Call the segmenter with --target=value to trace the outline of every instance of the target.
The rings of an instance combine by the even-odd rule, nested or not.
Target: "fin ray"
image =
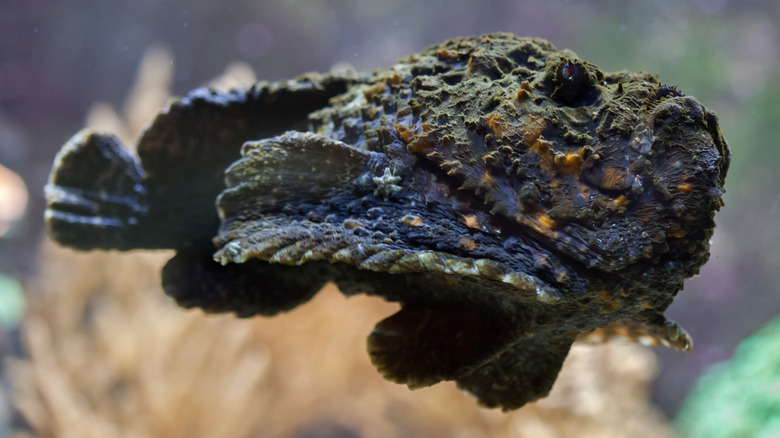
[[[368,338],[368,351],[372,361],[382,375],[388,380],[408,385],[412,389],[431,385],[443,380],[452,380],[468,374],[498,353],[507,341],[505,334],[510,332],[487,313],[472,309],[443,309],[407,304],[397,313],[378,323]]]
[[[688,352],[692,351],[693,341],[690,335],[678,324],[660,314],[660,318],[656,318],[649,322],[643,322],[627,319],[617,321],[605,327],[596,329],[580,335],[576,341],[590,344],[601,343],[616,340],[624,340],[648,346],[664,345],[679,351]]]
[[[475,396],[481,405],[491,408],[500,407],[505,411],[516,409],[528,403],[546,396],[552,387],[574,340],[574,336],[568,335],[553,336],[537,334],[516,343],[505,350],[495,359],[485,364],[467,376],[457,379],[458,387]]]
[[[56,156],[52,172],[44,190],[47,205],[45,215],[47,227],[52,238],[61,244],[82,250],[97,249],[117,249],[124,250],[151,244],[143,241],[139,227],[148,215],[147,192],[143,184],[145,175],[132,153],[113,135],[98,134],[88,129],[84,129],[72,137]]]

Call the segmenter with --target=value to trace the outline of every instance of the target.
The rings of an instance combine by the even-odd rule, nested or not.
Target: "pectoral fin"
[[[466,309],[439,309],[414,305],[405,305],[400,311],[378,323],[368,338],[368,351],[372,361],[382,375],[388,380],[405,384],[412,389],[431,385],[443,380],[452,380],[468,374],[496,356],[508,341],[507,332],[499,321],[482,312]]]
[[[574,340],[574,335],[536,335],[520,341],[503,351],[498,357],[483,365],[467,376],[457,379],[458,387],[475,396],[482,405],[491,408],[500,407],[506,411],[520,408],[527,403],[546,396],[551,389]]]
[[[357,149],[342,142],[315,133],[290,131],[282,135],[257,142],[246,143],[242,149],[242,158],[230,166],[226,172],[227,187],[218,197],[217,206],[222,223],[215,243],[219,250],[214,258],[223,263],[242,263],[253,258],[286,264],[300,264],[315,260],[328,260],[334,262],[362,261],[379,251],[377,244],[368,237],[369,232],[361,233],[354,231],[364,225],[358,220],[349,220],[349,206],[375,191],[373,179],[387,167],[386,157],[382,154]]]

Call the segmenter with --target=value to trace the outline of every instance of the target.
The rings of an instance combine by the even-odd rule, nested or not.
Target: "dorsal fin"
[[[259,139],[306,125],[308,114],[327,105],[330,98],[345,91],[349,83],[361,80],[353,75],[308,74],[291,81],[262,82],[250,88],[224,92],[198,88],[182,98],[173,99],[157,116],[138,141],[136,157],[113,136],[85,130],[72,137],[58,154],[46,191],[48,225],[53,237],[62,244],[81,249],[99,248],[127,250],[138,248],[211,249],[211,240],[217,232],[219,222],[214,205],[216,197],[224,187],[223,172],[228,165],[238,158],[241,145],[246,141]]]

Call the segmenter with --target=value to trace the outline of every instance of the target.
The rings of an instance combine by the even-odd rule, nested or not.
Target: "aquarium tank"
[[[373,437],[446,436],[475,437],[772,436],[780,419],[773,363],[780,301],[776,286],[780,280],[780,106],[780,3],[766,0],[620,1],[604,0],[454,1],[406,2],[312,1],[136,2],[124,4],[78,0],[70,2],[13,2],[0,10],[0,323],[0,437],[99,436]],[[332,282],[294,311],[249,318],[182,309],[162,291],[161,270],[175,254],[171,249],[83,252],[57,245],[45,231],[45,188],[58,150],[82,128],[114,135],[128,155],[159,111],[197,87],[228,91],[288,79],[312,72],[343,78],[391,69],[398,61],[444,41],[498,32],[543,39],[606,72],[635,72],[669,85],[661,99],[689,96],[713,113],[732,154],[714,232],[702,245],[709,244],[709,260],[667,304],[666,317],[682,326],[693,343],[674,327],[658,338],[632,326],[611,327],[577,339],[566,358],[548,396],[508,412],[485,408],[451,382],[414,390],[382,379],[366,353],[366,339],[375,324],[400,310],[399,304],[360,294],[346,298]],[[404,170],[389,168],[366,181],[377,199],[392,199]],[[561,89],[554,95],[570,104],[589,103],[589,94]],[[618,311],[628,298],[605,294],[605,316]],[[485,220],[466,214],[458,225],[475,231]],[[516,121],[492,117],[495,134]],[[526,224],[545,234],[550,217]],[[422,151],[426,131],[407,133]],[[411,213],[403,223],[415,229],[425,218]],[[661,339],[678,343],[687,353],[657,345]],[[472,68],[502,75],[501,66],[477,65]],[[456,239],[464,252],[481,242]],[[548,278],[565,280],[567,274],[552,267]],[[578,160],[573,155],[559,164],[569,170]],[[550,78],[550,94],[565,80]],[[563,70],[575,78],[577,63]],[[392,127],[394,135],[404,137],[404,127]],[[370,99],[379,89],[366,90],[362,97]],[[193,271],[181,270],[180,282]],[[445,62],[450,52],[437,53]]]

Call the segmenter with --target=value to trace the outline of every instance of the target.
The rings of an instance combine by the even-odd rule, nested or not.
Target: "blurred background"
[[[696,406],[697,381],[711,365],[731,359],[738,344],[780,313],[780,2],[772,0],[619,1],[403,0],[304,0],[140,1],[129,2],[32,0],[3,3],[0,12],[0,347],[3,357],[0,387],[0,438],[13,430],[34,436],[106,436],[186,436],[198,424],[203,436],[285,436],[310,437],[417,436],[583,436],[593,427],[594,436],[626,436],[638,429],[651,436],[668,436],[674,427],[693,437],[696,409],[691,407],[671,426],[689,394],[695,394],[686,406]],[[238,321],[175,309],[160,292],[158,270],[168,254],[76,254],[52,247],[43,237],[43,189],[55,152],[73,134],[86,124],[119,133],[130,144],[167,98],[221,78],[220,86],[293,77],[305,72],[349,68],[368,70],[387,68],[399,58],[449,38],[497,31],[545,38],[606,70],[641,70],[650,72],[716,111],[734,157],[726,184],[725,207],[718,215],[710,262],[686,286],[666,314],[690,331],[696,343],[692,354],[630,346],[578,347],[551,399],[509,415],[479,409],[450,385],[412,392],[382,380],[367,362],[363,339],[375,321],[393,312],[394,305],[355,298],[345,300],[332,290],[306,306],[301,316],[290,314],[268,320]],[[768,373],[773,401],[758,424],[780,423],[780,372]],[[725,393],[736,399],[710,401],[725,404],[753,403],[746,393]],[[718,385],[716,372],[739,362],[738,357],[709,374],[708,387]],[[293,382],[285,381],[284,369],[297,374]],[[625,408],[615,417],[608,413],[616,404]]]

